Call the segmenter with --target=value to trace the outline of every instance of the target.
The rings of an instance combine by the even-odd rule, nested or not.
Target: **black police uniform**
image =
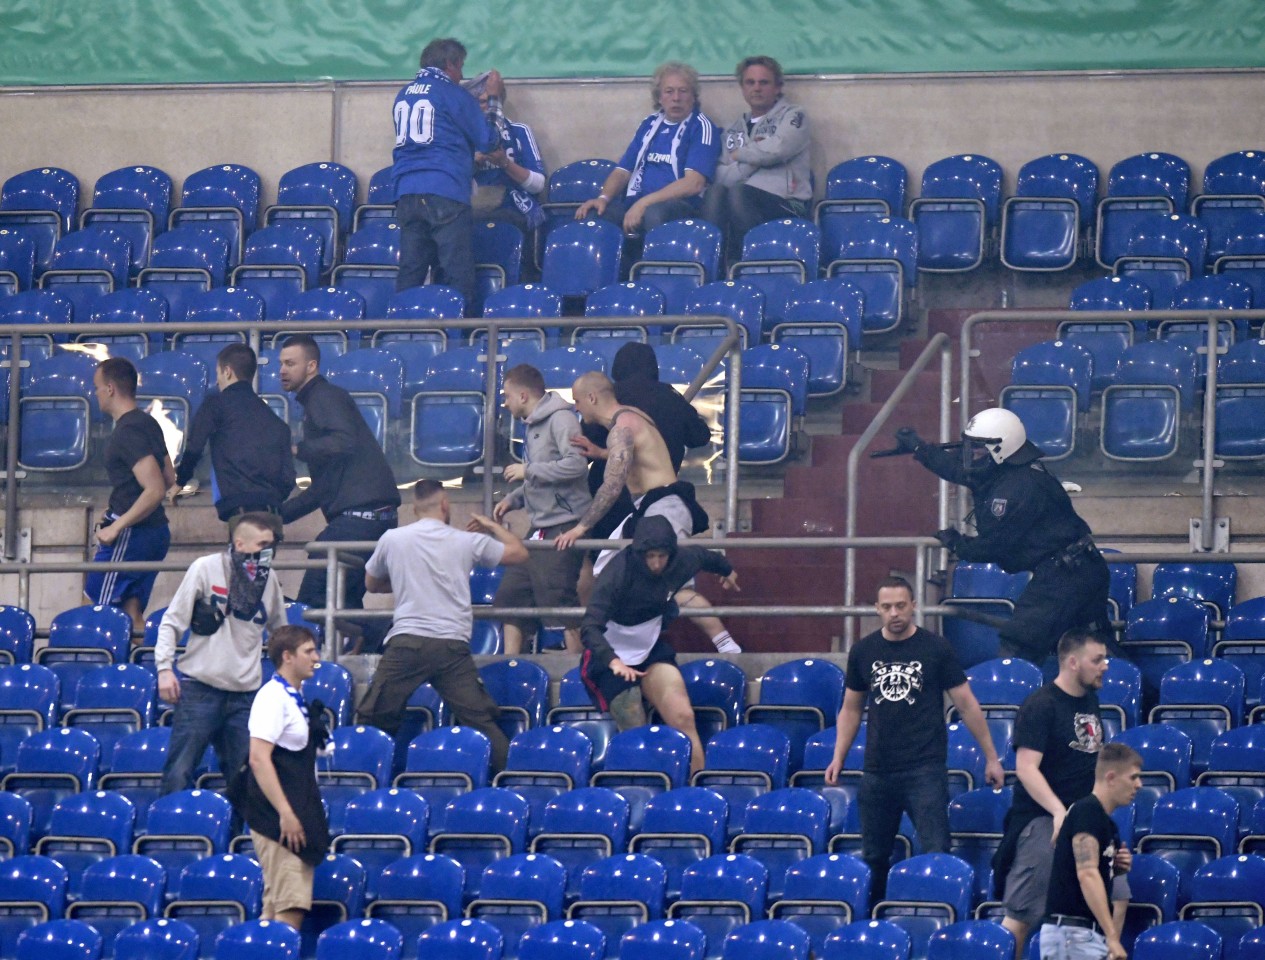
[[[1004,649],[1040,665],[1066,630],[1077,628],[1105,631],[1109,630],[1108,600],[1111,572],[1093,542],[1089,526],[1077,515],[1060,481],[1047,472],[1040,462],[1041,450],[1029,442],[1000,464],[966,467],[959,452],[950,452],[930,444],[920,444],[914,452],[915,460],[945,480],[967,487],[973,494],[976,537],[949,536],[945,542],[962,561],[996,563],[1009,573],[1032,571],[1031,581],[1016,602],[1012,619],[999,630]]]

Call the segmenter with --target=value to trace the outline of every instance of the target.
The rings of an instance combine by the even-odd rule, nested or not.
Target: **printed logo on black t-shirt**
[[[1103,740],[1103,733],[1098,715],[1089,713],[1075,713],[1073,720],[1073,727],[1075,739],[1069,743],[1071,749],[1084,753],[1096,753],[1100,751]]]
[[[912,705],[916,702],[916,694],[922,691],[924,682],[923,675],[923,666],[920,661],[904,662],[891,662],[873,661],[871,668],[871,686],[878,698],[892,702],[904,701]]]

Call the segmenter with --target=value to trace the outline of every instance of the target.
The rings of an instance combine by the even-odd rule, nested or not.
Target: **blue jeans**
[[[248,719],[256,692],[234,692],[219,690],[188,677],[180,678],[180,697],[175,708],[171,737],[163,772],[162,792],[166,794],[190,788],[192,784],[192,775],[209,744],[213,747],[224,775],[229,777],[247,761],[249,752]]]
[[[396,217],[400,230],[400,255],[396,291],[424,284],[428,273],[435,266],[435,282],[447,284],[461,292],[468,307],[475,298],[475,278],[473,244],[473,218],[471,204],[432,194],[407,194],[396,200]]]
[[[899,829],[902,813],[907,813],[914,827],[922,853],[948,852],[950,839],[947,807],[949,803],[946,766],[942,762],[929,764],[896,773],[864,773],[858,797],[862,844],[862,857],[872,870],[872,904],[883,897],[894,841]]]
[[[1047,922],[1040,927],[1040,960],[1103,960],[1109,955],[1104,935],[1094,929],[1064,926],[1058,926]]]

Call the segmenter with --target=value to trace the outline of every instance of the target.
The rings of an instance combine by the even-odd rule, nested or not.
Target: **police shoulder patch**
[[[1007,506],[1007,499],[1003,498],[996,498],[991,501],[991,512],[993,516],[1000,518],[1005,514]]]

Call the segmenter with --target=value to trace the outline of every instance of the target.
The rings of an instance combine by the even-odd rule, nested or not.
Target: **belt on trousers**
[[[342,511],[341,516],[349,517],[367,520],[386,521],[396,519],[397,513],[397,508],[393,507],[385,507],[381,508],[364,510],[346,510]]]
[[[1052,562],[1058,565],[1069,566],[1073,565],[1089,554],[1097,552],[1097,548],[1091,535],[1087,534],[1067,546],[1048,555],[1038,566],[1048,562]]]
[[[1092,919],[1076,916],[1057,914],[1051,914],[1047,919],[1048,922],[1056,926],[1071,927],[1089,929],[1101,933],[1102,931],[1098,923]]]

